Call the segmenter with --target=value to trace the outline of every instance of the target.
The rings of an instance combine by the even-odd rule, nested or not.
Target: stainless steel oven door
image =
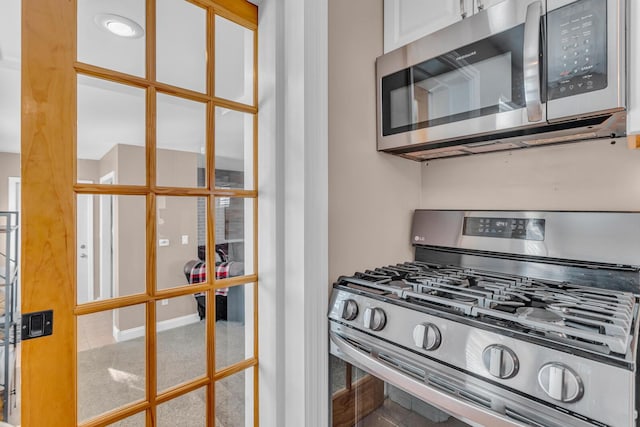
[[[550,122],[624,110],[626,105],[626,49],[625,14],[626,0],[548,0],[546,53],[545,58],[547,73],[547,117]]]
[[[465,423],[376,376],[335,356],[330,355],[331,411],[332,426],[337,427],[363,426],[382,427],[470,427]]]
[[[592,423],[585,419],[575,417],[566,412],[555,410],[534,400],[513,392],[414,353],[408,350],[336,322],[330,320],[330,353],[339,359],[361,370],[363,375],[353,375],[350,371],[347,378],[341,381],[340,364],[334,361],[330,371],[332,382],[333,417],[335,426],[355,425],[368,416],[371,421],[378,417],[393,417],[400,414],[394,424],[412,426],[411,420],[418,416],[422,417],[425,426],[439,426],[462,427],[466,426],[519,427],[529,426],[546,427],[593,427]],[[361,387],[360,393],[366,393],[366,400],[369,407],[364,413],[355,412],[348,406],[349,398],[357,408],[358,396],[357,388],[353,391],[354,384]],[[395,403],[404,408],[426,408],[410,412],[402,411]],[[374,380],[362,380],[373,376]],[[335,384],[350,384],[348,387]],[[446,421],[452,424],[437,424]]]
[[[545,10],[545,2],[537,0],[507,0],[480,13],[377,59],[378,131],[378,150],[384,150],[416,144],[451,140],[488,134],[507,129],[521,129],[546,121],[540,62],[542,16]]]

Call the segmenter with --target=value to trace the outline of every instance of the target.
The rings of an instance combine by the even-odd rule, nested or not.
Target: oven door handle
[[[330,331],[330,339],[337,349],[349,359],[360,365],[375,376],[396,386],[416,396],[463,421],[475,426],[510,427],[526,427],[526,425],[495,412],[474,405],[430,386],[398,370],[377,357],[378,351],[372,348],[371,354],[364,353],[333,331]]]
[[[540,67],[540,27],[542,11],[542,6],[539,0],[528,5],[526,15],[524,34],[523,68],[524,76],[524,91],[528,120],[530,122],[538,122],[542,120],[542,115]]]

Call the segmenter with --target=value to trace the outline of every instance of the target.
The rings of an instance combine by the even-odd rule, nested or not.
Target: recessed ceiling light
[[[144,34],[144,30],[138,23],[128,18],[113,14],[98,14],[93,18],[96,24],[103,29],[115,35],[126,38],[141,38]]]

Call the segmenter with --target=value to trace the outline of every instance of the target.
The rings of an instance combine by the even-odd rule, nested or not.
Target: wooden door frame
[[[76,78],[73,66],[76,52],[75,27],[75,1],[40,0],[22,2],[22,144],[21,148],[22,198],[21,257],[26,268],[22,269],[22,312],[27,313],[50,309],[54,311],[53,331],[54,335],[22,342],[22,397],[21,424],[27,426],[52,425],[76,425],[76,339],[75,321],[72,308],[75,304],[75,213],[74,192],[75,128],[76,106]],[[47,361],[65,356],[71,362],[55,367]],[[60,399],[47,399],[46,396],[60,396]],[[47,357],[53,351],[56,357]]]
[[[84,184],[76,184],[76,99],[78,70],[119,81],[118,73],[107,73],[98,68],[76,62],[76,0],[22,0],[22,125],[21,160],[22,182],[22,218],[21,237],[23,313],[54,310],[53,335],[22,342],[22,389],[21,424],[27,426],[62,425],[77,426],[77,389],[76,316],[108,308],[108,302],[92,303],[89,308],[76,309],[75,277],[76,273],[75,223],[76,213],[75,195],[80,193],[107,194],[107,190]],[[205,291],[212,297],[215,288],[254,283],[254,357],[216,372],[214,362],[209,361],[208,379],[203,378],[164,394],[162,402],[204,386],[209,388],[209,396],[213,396],[214,382],[243,371],[254,378],[254,422],[258,424],[257,272],[257,225],[254,223],[254,274],[225,280],[212,279],[209,284],[191,288],[190,292]],[[230,0],[187,0],[205,7],[212,7],[215,13],[257,30],[257,8],[249,3]],[[215,196],[249,197],[254,200],[254,222],[257,215],[257,158],[254,157],[253,190],[217,190],[212,177],[208,190],[192,190],[193,196],[208,191],[212,208]],[[254,114],[254,156],[257,156],[257,74],[254,67],[254,101],[252,107],[209,96],[185,93],[196,100],[206,98],[214,104]],[[155,316],[153,299],[162,297],[148,287],[148,296],[122,297],[132,304],[148,302],[147,318],[150,335],[147,339],[148,349],[155,348]],[[147,194],[147,213],[155,211],[155,165],[152,161],[147,166],[149,192],[127,186],[113,186],[120,194]],[[151,362],[148,385],[148,402],[141,402],[129,407],[129,412],[147,410],[147,425],[151,425],[151,413],[160,402],[155,400],[155,364]],[[147,252],[153,258],[155,250],[155,223],[148,222]],[[147,9],[148,31],[155,35],[154,0]],[[154,97],[156,86],[170,93],[174,89],[168,85],[156,84],[148,89],[147,96]],[[213,208],[209,210],[209,242],[213,242]],[[152,261],[147,268],[148,283],[152,283],[156,265]],[[208,162],[210,176],[214,176],[214,162],[210,154]],[[147,145],[148,159],[156,154],[152,145]],[[254,64],[257,68],[257,34],[256,30]],[[214,279],[213,263],[209,262],[209,277]],[[207,412],[212,413],[213,400],[207,400]],[[214,316],[208,316],[208,328],[213,328]],[[148,131],[153,132],[152,120],[148,120]],[[156,41],[148,37],[147,44],[153,46]],[[138,79],[137,84],[145,86],[145,79]],[[155,58],[147,57],[147,68]],[[107,419],[89,423],[102,425]],[[207,147],[212,148],[213,139],[209,138]],[[164,193],[171,195],[171,189],[163,189]],[[179,189],[175,195],[189,192]],[[209,359],[213,359],[214,351],[209,351]],[[210,75],[209,88],[214,83]],[[152,81],[155,73],[148,73]]]

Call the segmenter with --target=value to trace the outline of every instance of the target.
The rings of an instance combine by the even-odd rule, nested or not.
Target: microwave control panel
[[[547,94],[549,100],[557,99],[607,88],[607,0],[580,0],[549,12],[547,16],[548,89]]]

